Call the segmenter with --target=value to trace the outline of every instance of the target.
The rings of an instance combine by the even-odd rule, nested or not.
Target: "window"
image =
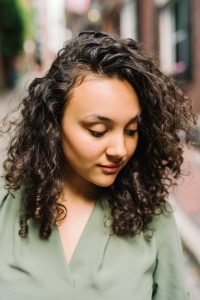
[[[166,73],[172,74],[176,77],[182,79],[191,79],[191,53],[190,30],[190,9],[189,0],[174,0],[172,1],[162,1],[162,5],[159,5],[159,1],[157,1],[159,8],[159,38],[161,66]]]

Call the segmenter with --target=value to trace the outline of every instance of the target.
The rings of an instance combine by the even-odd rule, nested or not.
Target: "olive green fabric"
[[[119,300],[182,300],[187,299],[183,281],[182,256],[182,250],[173,215],[163,215],[152,223],[155,229],[153,237],[149,240],[141,234],[135,237],[123,238],[110,235],[108,227],[104,226],[107,209],[105,198],[97,201],[74,252],[70,264],[67,263],[57,228],[55,226],[49,241],[39,239],[37,225],[29,220],[29,236],[24,239],[18,236],[19,224],[20,191],[16,192],[14,199],[1,187],[0,206],[0,299],[5,300],[69,300],[99,300]]]

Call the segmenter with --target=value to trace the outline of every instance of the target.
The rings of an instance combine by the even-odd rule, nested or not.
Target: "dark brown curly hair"
[[[155,214],[161,214],[165,208],[166,200],[170,187],[174,185],[181,172],[183,147],[179,132],[184,133],[184,141],[189,142],[190,127],[195,123],[195,117],[192,112],[191,102],[173,82],[170,78],[163,74],[153,59],[145,54],[138,42],[131,39],[124,39],[101,32],[82,32],[74,38],[67,42],[64,48],[60,50],[52,65],[44,77],[34,79],[29,87],[28,92],[22,103],[21,119],[17,126],[16,136],[12,139],[8,152],[8,157],[4,164],[6,184],[6,188],[11,192],[23,187],[22,199],[23,209],[20,219],[20,235],[25,238],[28,233],[28,219],[32,219],[39,224],[39,234],[41,238],[46,239],[50,236],[53,225],[67,212],[63,206],[57,202],[62,193],[63,166],[64,156],[61,145],[60,126],[65,106],[69,101],[74,88],[83,81],[86,76],[90,74],[97,76],[128,81],[137,92],[142,110],[139,128],[139,141],[136,151],[128,163],[121,171],[113,184],[105,189],[109,194],[112,222],[112,230],[114,234],[124,236],[137,234],[148,229],[149,225]]]

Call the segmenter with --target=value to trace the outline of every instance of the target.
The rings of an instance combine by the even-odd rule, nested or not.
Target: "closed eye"
[[[107,131],[96,131],[89,129],[90,132],[92,136],[99,138],[103,136]],[[132,129],[130,130],[125,130],[126,134],[131,137],[133,137],[138,131],[138,129]]]
[[[101,131],[96,131],[89,129],[90,132],[92,136],[97,137],[101,137],[105,134],[103,133],[106,133],[106,131],[103,131],[99,132]]]
[[[130,130],[126,130],[127,135],[131,137],[135,135],[138,131],[138,129],[133,129],[135,130],[132,129]]]

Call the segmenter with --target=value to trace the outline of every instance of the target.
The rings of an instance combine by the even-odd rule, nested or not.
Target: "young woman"
[[[0,289],[2,298],[8,300],[21,299],[62,300],[66,299],[141,300],[187,300],[187,293],[184,286],[182,263],[182,250],[174,219],[172,207],[167,202],[169,188],[174,185],[181,172],[182,156],[183,151],[179,136],[182,131],[187,142],[190,128],[195,119],[191,109],[191,103],[167,76],[163,74],[152,60],[145,55],[138,43],[131,39],[123,39],[100,32],[83,32],[68,42],[58,54],[50,69],[44,77],[34,79],[29,88],[28,95],[23,101],[22,117],[17,127],[16,135],[11,143],[5,163],[5,179],[2,183],[0,203]]]

